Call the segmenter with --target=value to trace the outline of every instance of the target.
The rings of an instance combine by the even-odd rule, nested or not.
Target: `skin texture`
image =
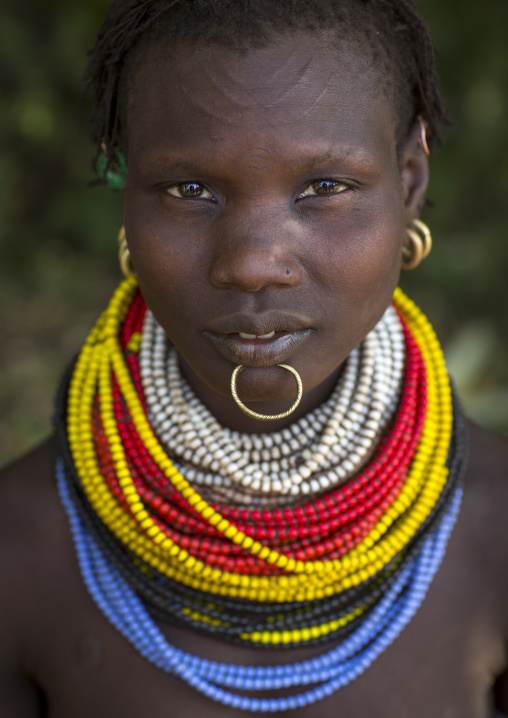
[[[301,373],[306,391],[300,411],[307,411],[326,397],[346,356],[375,324],[387,306],[397,280],[405,225],[416,215],[426,188],[427,166],[416,126],[410,131],[399,167],[395,147],[396,118],[389,99],[375,94],[375,75],[356,64],[350,47],[334,54],[315,38],[297,36],[239,57],[217,48],[154,50],[142,64],[129,103],[129,182],[126,200],[126,233],[145,298],[182,356],[185,373],[199,395],[225,424],[260,432],[259,424],[243,416],[228,395],[229,376],[236,362],[223,356],[204,334],[238,320],[255,322],[271,311],[301,319],[313,330],[287,359]],[[81,580],[68,525],[57,496],[54,479],[55,446],[49,442],[2,473],[0,483],[0,661],[0,715],[4,718],[141,718],[233,717],[246,715],[214,703],[142,659],[95,607]],[[354,683],[312,707],[291,712],[288,716],[320,718],[488,718],[494,684],[497,705],[508,712],[507,636],[508,550],[506,519],[508,450],[503,441],[474,426],[463,507],[443,563],[418,614],[391,647]],[[261,652],[227,645],[163,625],[164,634],[177,646],[215,660],[260,664],[294,661],[318,654],[322,649]],[[254,349],[238,387],[255,409],[276,412],[293,398],[294,386],[279,369],[265,365]],[[202,182],[217,201],[180,199],[171,194],[176,184]],[[331,197],[301,196],[311,184],[331,180],[349,186]],[[324,78],[316,95],[315,77]],[[330,62],[342,72],[329,72]]]

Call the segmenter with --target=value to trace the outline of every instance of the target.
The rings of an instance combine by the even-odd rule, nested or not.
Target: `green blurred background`
[[[80,100],[86,56],[109,0],[3,0],[0,10],[0,328],[0,464],[15,457],[49,433],[54,389],[66,364],[79,347],[120,277],[116,260],[116,234],[122,220],[122,197],[101,187],[89,188],[92,147],[87,137],[87,104]],[[455,126],[446,132],[446,147],[433,158],[429,196],[436,205],[423,215],[433,231],[435,246],[430,258],[415,272],[403,275],[403,286],[430,316],[443,342],[449,364],[469,414],[487,426],[508,434],[508,129],[508,2],[503,0],[418,0],[418,4],[431,26],[438,50],[438,64]]]

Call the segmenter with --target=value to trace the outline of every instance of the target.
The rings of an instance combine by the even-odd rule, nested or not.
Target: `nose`
[[[251,218],[249,222],[244,216],[241,221],[229,221],[216,228],[215,250],[210,272],[210,282],[217,288],[234,288],[250,292],[257,292],[268,286],[293,287],[302,281],[302,267],[298,259],[297,242],[294,229],[284,222],[271,221],[265,216],[263,220]]]

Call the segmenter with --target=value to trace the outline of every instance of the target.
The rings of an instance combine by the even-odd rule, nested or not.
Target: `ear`
[[[402,177],[406,218],[406,224],[410,225],[413,220],[418,217],[424,205],[429,176],[428,160],[422,140],[422,126],[417,120],[412,127],[408,135],[403,149],[401,173]]]

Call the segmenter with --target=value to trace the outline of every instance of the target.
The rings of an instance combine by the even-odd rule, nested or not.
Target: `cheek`
[[[184,222],[161,222],[155,211],[145,212],[139,210],[139,202],[137,208],[134,204],[126,213],[126,231],[132,258],[136,271],[141,291],[149,307],[170,338],[175,334],[182,333],[179,327],[185,326],[189,318],[195,314],[195,308],[204,301],[203,294],[206,289],[206,246],[196,241],[195,231]]]
[[[152,253],[149,261],[140,273],[139,280],[140,288],[147,304],[165,330],[170,339],[177,340],[177,336],[185,335],[185,330],[198,313],[199,306],[206,302],[203,290],[203,284],[200,267],[200,262],[196,262],[196,256],[188,251],[178,251],[173,245],[169,251],[165,246],[162,251],[156,251]]]
[[[371,330],[389,304],[398,281],[400,269],[403,218],[402,204],[398,203],[389,215],[375,207],[356,212],[334,228],[333,241],[324,245],[324,252],[319,264],[323,269],[323,277],[329,284],[334,286],[342,311],[347,311],[353,318],[351,328],[356,329],[355,334],[364,332],[363,336]]]
[[[319,282],[327,287],[327,293],[331,306],[329,313],[331,320],[334,347],[343,349],[345,344],[349,352],[362,341],[377,323],[390,303],[399,279],[400,269],[403,217],[401,212],[396,211],[389,215],[374,211],[367,211],[338,224],[335,228],[333,242],[323,243],[319,265],[321,272]]]
[[[381,220],[377,219],[372,227],[363,244],[352,247],[351,251],[349,269],[351,275],[355,278],[354,283],[357,289],[351,293],[361,292],[365,299],[365,311],[382,313],[391,300],[400,273],[401,241],[400,223]]]

